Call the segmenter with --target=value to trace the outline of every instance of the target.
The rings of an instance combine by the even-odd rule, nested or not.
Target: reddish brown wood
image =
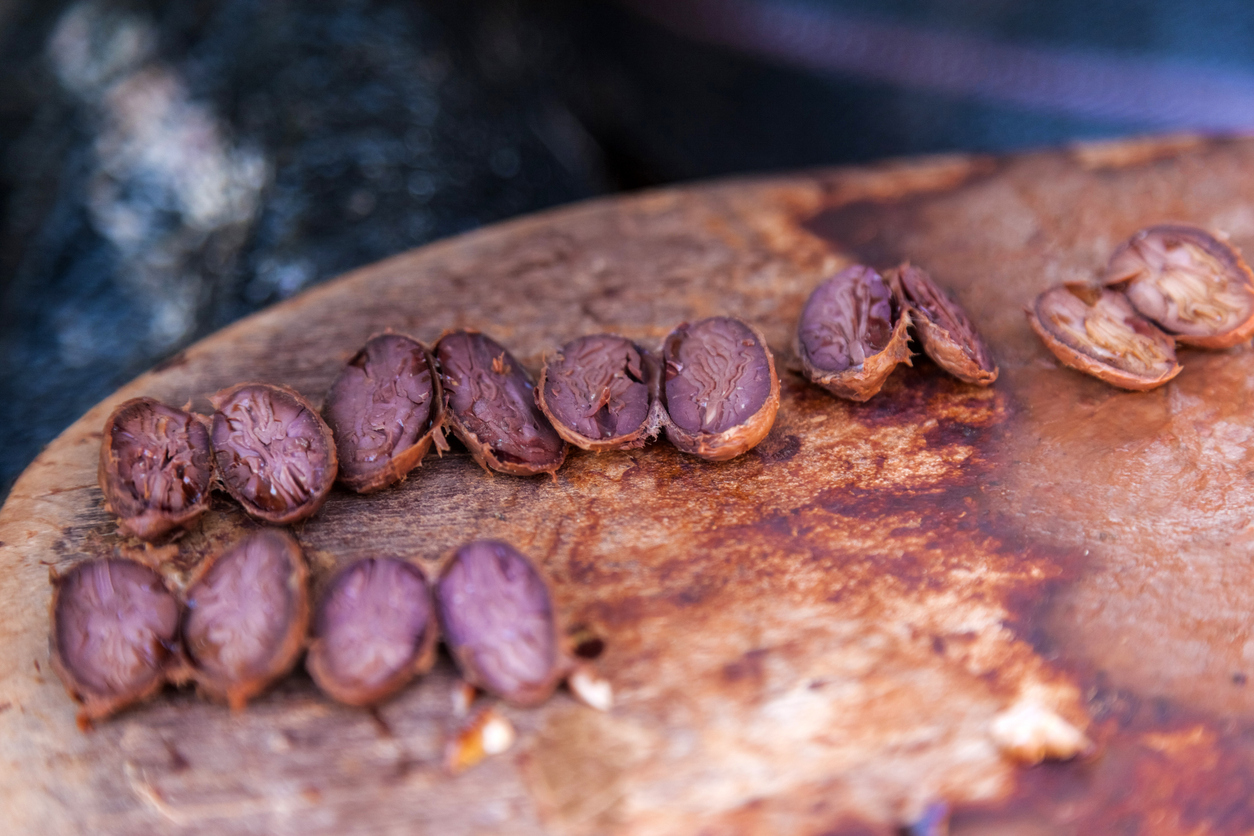
[[[226,329],[114,393],[52,443],[20,479],[0,515],[0,794],[7,833],[373,833],[488,834],[890,833],[939,798],[955,804],[953,833],[1249,832],[1254,723],[1254,378],[1249,345],[1220,352],[1180,351],[1184,372],[1152,393],[1122,392],[1059,365],[1026,325],[1021,309],[1048,285],[1096,278],[1117,244],[1149,223],[1185,222],[1226,231],[1245,252],[1254,251],[1254,142],[1168,139],[1079,148],[1007,159],[937,158],[765,179],[736,180],[593,202],[474,232],[357,271]],[[337,488],[319,513],[295,529],[319,584],[335,566],[381,551],[429,564],[470,538],[503,538],[533,558],[549,578],[563,623],[606,646],[593,666],[615,686],[616,707],[599,714],[560,692],[538,709],[500,708],[520,732],[515,748],[452,778],[441,768],[443,746],[460,721],[451,713],[455,681],[448,660],[373,713],[334,704],[297,673],[237,714],[173,691],[80,734],[73,704],[48,666],[48,567],[120,552],[165,559],[166,579],[180,587],[199,560],[248,522],[222,497],[177,545],[149,549],[119,536],[93,477],[103,423],[117,403],[142,394],[207,411],[206,395],[243,379],[287,384],[316,401],[368,335],[391,328],[429,343],[450,327],[488,329],[535,373],[543,355],[581,334],[610,331],[653,347],[681,320],[737,315],[760,327],[780,361],[782,407],[767,439],[731,463],[704,463],[661,443],[626,452],[573,452],[555,479],[487,475],[461,450],[428,459],[401,485],[364,497]],[[885,269],[908,259],[929,271],[965,307],[1002,367],[994,387],[966,386],[920,357],[866,404],[842,402],[788,371],[795,318],[816,283],[854,261]],[[1087,729],[1099,752],[1087,763],[1025,770],[998,752],[991,730],[1002,711],[1033,702]]]

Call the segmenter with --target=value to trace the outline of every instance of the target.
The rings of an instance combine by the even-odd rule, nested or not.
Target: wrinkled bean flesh
[[[150,541],[173,529],[187,526],[208,508],[213,470],[213,462],[208,430],[198,417],[147,398],[137,398],[125,402],[114,411],[106,423],[98,471],[99,482],[108,507],[119,519],[119,528],[125,533]]]
[[[875,270],[863,265],[853,265],[826,281],[813,291],[802,311],[797,330],[797,349],[806,377],[840,397],[863,402],[878,393],[897,364],[910,362],[908,329],[911,319],[894,295],[891,287]]]
[[[128,560],[110,559],[81,563],[57,581],[52,607],[53,617],[52,637],[54,666],[70,694],[82,704],[82,720],[99,719],[154,694],[164,683],[166,668],[174,656],[180,615],[180,604],[153,570]]]
[[[415,675],[428,669],[434,658],[436,624],[428,586],[422,573],[410,563],[391,558],[367,558],[350,565],[331,581],[314,617],[313,640],[305,664],[319,688],[341,702],[354,705],[371,705],[395,693]]]
[[[998,369],[987,347],[963,309],[952,298],[942,291],[924,270],[909,264],[903,264],[895,274],[913,311],[912,322],[923,349],[938,366],[963,381],[979,385],[991,385],[998,377]]]
[[[1123,294],[1091,285],[1067,284],[1050,289],[1041,294],[1027,312],[1030,324],[1047,346],[1064,364],[1122,388],[1144,390],[1162,385],[1182,370],[1177,363],[1173,339],[1136,312]]]
[[[429,448],[442,416],[442,401],[432,356],[421,343],[399,334],[384,334],[372,338],[345,367],[329,391],[324,408],[324,416],[334,435],[337,451],[339,481],[349,488],[361,492],[377,490],[399,481],[418,464]]]
[[[216,409],[212,422],[212,438],[218,470],[223,485],[251,516],[279,525],[303,520],[317,511],[325,501],[337,474],[337,459],[332,432],[308,401],[289,388],[264,384],[240,384],[210,398]]]
[[[456,331],[443,336],[437,346],[437,358],[446,399],[449,425],[483,467],[515,475],[528,475],[556,471],[565,459],[567,446],[537,406],[533,383],[525,370],[507,350],[486,335],[471,331]]]
[[[441,574],[435,589],[436,607],[445,640],[467,682],[519,705],[535,705],[548,697],[564,673],[565,660],[559,649],[553,606],[546,584],[526,558],[507,544],[494,541],[477,541],[459,548]]]
[[[306,582],[307,570],[299,547],[289,534],[277,529],[263,529],[252,534],[214,558],[186,594],[188,612],[183,625],[184,644],[199,686],[211,696],[223,698],[236,709],[292,668],[301,648],[308,621]]]
[[[1236,249],[1202,229],[1179,225],[1163,225],[1141,230],[1119,248],[1112,257],[1104,278],[1105,283],[1122,289],[1137,312],[1155,323],[1181,343],[1207,348],[1226,348],[1249,339],[1254,333],[1254,276]]]
[[[584,449],[597,450],[643,447],[647,436],[656,433],[657,363],[649,353],[625,338],[605,333],[579,338],[565,345],[547,361],[541,375],[537,396],[539,406],[565,440]]]
[[[680,326],[670,333],[663,343],[664,380],[662,389],[668,439],[681,450],[714,461],[728,460],[752,448],[768,434],[779,405],[779,383],[772,356],[761,333],[747,323],[731,317],[715,317]]]

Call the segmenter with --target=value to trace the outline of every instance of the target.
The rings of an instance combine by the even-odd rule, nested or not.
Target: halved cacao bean
[[[913,265],[906,262],[890,273],[889,282],[898,281],[911,309],[911,322],[925,352],[941,368],[965,382],[984,386],[991,385],[997,378],[999,371],[985,343],[964,311],[956,301],[938,287],[928,273]]]
[[[569,672],[570,662],[561,647],[552,601],[546,584],[527,558],[505,543],[485,540],[473,542],[459,548],[444,568],[435,587],[436,607],[445,641],[467,682],[517,705],[535,705],[548,698],[560,680]]]
[[[105,424],[98,469],[98,479],[108,510],[117,515],[119,531],[146,540],[152,540],[174,529],[188,526],[208,508],[213,471],[213,460],[208,431],[201,417],[148,398],[135,398],[118,405]]]
[[[873,268],[854,264],[818,286],[812,293],[803,309],[798,326],[796,347],[806,378],[840,397],[862,402],[878,393],[898,363],[912,364],[908,346],[911,315],[887,283]]]
[[[1041,294],[1026,312],[1030,324],[1049,349],[1066,365],[1119,387],[1134,390],[1148,390],[1161,385],[1182,371],[1176,360],[1174,340],[1135,311],[1123,294],[1097,286],[1079,283],[1071,283],[1052,288]]]
[[[153,695],[163,686],[169,665],[176,660],[181,606],[157,573],[147,567],[126,559],[108,559],[83,562],[53,581],[55,587],[51,605],[51,652],[53,665],[71,697],[81,704],[80,724],[100,719]]]
[[[445,407],[433,356],[421,343],[400,334],[383,334],[372,337],[345,367],[329,390],[322,412],[335,437],[339,482],[359,493],[373,492],[402,480],[418,464],[431,446],[440,432]]]
[[[1254,333],[1254,274],[1235,248],[1203,229],[1185,225],[1160,225],[1141,230],[1116,250],[1102,279],[1106,285],[1123,291],[1136,311],[1156,324],[1182,344],[1213,349],[1226,348],[1249,339]]]
[[[446,333],[438,342],[436,351],[447,408],[447,419],[451,428],[482,467],[514,475],[555,473],[566,457],[567,445],[537,406],[533,383],[527,372],[505,348],[484,334],[468,330]]]
[[[568,442],[583,449],[596,451],[639,448],[658,432],[661,421],[658,391],[661,367],[651,353],[623,337],[609,334],[598,334],[579,338],[568,343],[545,362],[536,391],[537,403],[558,434]]]
[[[220,482],[251,516],[276,524],[289,524],[311,516],[324,504],[337,475],[337,456],[332,432],[310,403],[292,388],[259,383],[243,383],[224,390],[209,398],[216,410],[212,420],[212,439]]]
[[[714,317],[680,325],[665,338],[662,351],[664,370],[661,392],[667,438],[680,450],[713,461],[729,460],[754,447],[770,432],[780,402],[780,387],[773,356],[762,333],[755,327],[734,317]]]
[[[433,662],[438,628],[427,582],[419,568],[402,560],[384,557],[362,559],[344,568],[331,580],[319,604],[313,623],[313,637],[306,659],[306,668],[321,689],[339,702],[361,706],[377,703],[396,693],[416,675],[427,671]]]
[[[302,650],[309,617],[306,565],[300,547],[290,535],[279,529],[260,529],[207,561],[185,595],[188,610],[183,623],[183,639],[193,678],[203,692],[237,709],[293,668]]]

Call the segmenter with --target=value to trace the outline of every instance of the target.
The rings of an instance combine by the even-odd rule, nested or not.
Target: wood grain
[[[588,203],[481,230],[364,268],[227,328],[124,387],[64,432],[22,475],[0,515],[0,792],[8,833],[891,834],[937,802],[952,804],[954,833],[1239,833],[1254,829],[1254,615],[1254,358],[1248,345],[1217,353],[1182,351],[1183,374],[1154,393],[1122,393],[1059,366],[1028,330],[1021,308],[1049,284],[1092,277],[1117,243],[1142,225],[1177,220],[1218,228],[1254,253],[1254,142],[1172,138],[1068,149],[1005,159],[953,157],[700,185]],[[547,572],[566,625],[605,640],[596,668],[614,684],[617,705],[602,715],[560,693],[538,710],[501,709],[521,732],[516,748],[454,778],[441,769],[442,745],[456,729],[449,661],[374,713],[334,706],[299,673],[237,715],[177,690],[80,734],[72,704],[47,664],[47,572],[99,554],[142,553],[102,510],[94,471],[104,418],[123,399],[143,395],[207,410],[206,395],[243,379],[288,384],[318,403],[339,369],[370,335],[388,327],[429,342],[453,326],[487,330],[536,371],[543,353],[578,335],[607,329],[653,346],[681,320],[733,313],[760,326],[785,369],[799,308],[818,281],[857,259],[885,268],[907,257],[955,292],[988,339],[1003,374],[991,390],[964,386],[920,357],[866,405],[838,401],[785,370],[779,418],[759,448],[727,464],[702,463],[663,444],[616,454],[573,453],[555,480],[486,475],[461,449],[427,462],[399,487],[364,497],[336,490],[320,514],[294,530],[321,580],[338,564],[373,553],[413,557],[428,566],[471,537],[508,539]],[[1084,762],[1024,769],[1001,754],[989,730],[1004,710],[1033,703],[1087,730],[1100,752]],[[206,554],[249,525],[228,499],[218,497],[202,523],[174,546],[148,553],[178,585]]]

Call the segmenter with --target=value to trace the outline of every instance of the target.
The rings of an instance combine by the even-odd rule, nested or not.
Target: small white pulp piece
[[[516,740],[516,732],[509,720],[502,716],[493,712],[484,724],[480,732],[481,748],[486,755],[493,755],[500,754],[510,749]]]
[[[996,715],[991,724],[990,735],[994,743],[1003,754],[1023,763],[1035,764],[1047,759],[1064,760],[1091,752],[1094,746],[1084,733],[1051,709],[1032,698],[1021,698],[1018,702]]]
[[[600,711],[607,711],[612,707],[613,701],[612,687],[608,681],[600,677],[589,668],[581,666],[574,671],[567,679],[567,684],[573,694],[577,699],[590,707]]]

